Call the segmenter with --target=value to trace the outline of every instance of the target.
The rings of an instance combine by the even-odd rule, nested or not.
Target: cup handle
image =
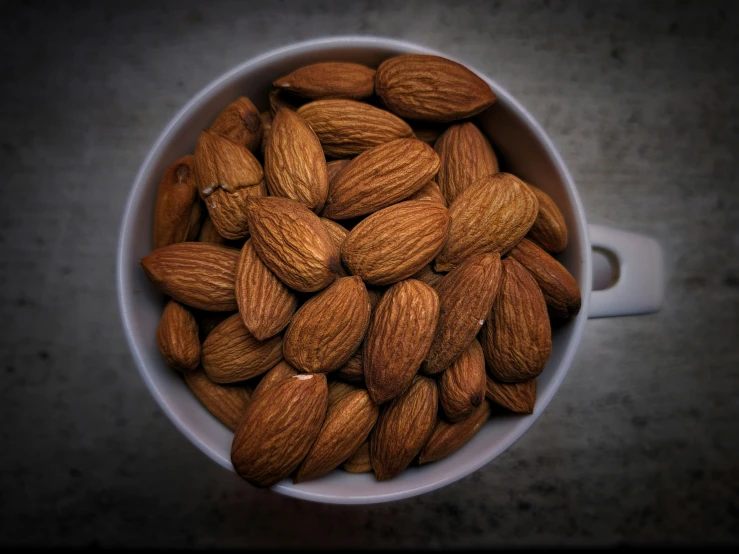
[[[617,276],[614,284],[607,289],[591,291],[588,318],[595,318],[653,313],[660,310],[664,296],[664,277],[662,248],[653,238],[599,225],[589,225],[591,248],[604,250],[615,261]],[[598,269],[594,265],[594,273]]]

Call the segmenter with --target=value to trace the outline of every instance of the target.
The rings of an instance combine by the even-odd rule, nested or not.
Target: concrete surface
[[[471,547],[503,545],[736,543],[739,538],[739,346],[739,74],[739,10],[733,2],[423,2],[247,2],[0,3],[0,166],[2,170],[0,298],[2,317],[0,411],[0,545]],[[520,441],[487,467],[453,486],[409,501],[368,507],[340,507],[309,504],[249,488],[198,452],[164,417],[144,387],[124,343],[114,291],[114,261],[118,229],[129,186],[150,145],[177,110],[213,78],[253,55],[294,40],[343,33],[363,33],[402,37],[446,51],[493,75],[537,116],[560,149],[579,186],[590,220],[652,235],[664,246],[669,277],[665,309],[653,316],[591,321],[569,376],[546,412]]]

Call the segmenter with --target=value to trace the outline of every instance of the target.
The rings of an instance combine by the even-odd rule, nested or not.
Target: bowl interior
[[[138,261],[152,250],[151,233],[156,188],[163,172],[177,158],[193,151],[199,132],[208,126],[224,107],[241,95],[249,96],[262,109],[266,109],[266,96],[274,79],[302,65],[325,60],[349,60],[376,66],[385,58],[402,53],[439,53],[413,44],[381,38],[347,37],[306,42],[277,50],[239,66],[210,85],[197,96],[173,119],[152,148],[137,177],[122,224],[119,250],[118,289],[124,327],[137,366],[156,400],[174,423],[192,442],[222,466],[231,469],[230,452],[232,433],[209,413],[190,392],[179,375],[165,366],[156,347],[155,332],[166,299],[147,281]],[[393,480],[378,483],[370,474],[355,475],[337,471],[315,481],[294,485],[287,480],[274,487],[278,492],[310,500],[353,504],[387,501],[412,496],[450,483],[474,471],[498,455],[525,432],[548,403],[565,374],[580,338],[587,308],[590,286],[590,254],[581,205],[566,169],[544,133],[522,107],[492,80],[487,79],[499,100],[478,122],[492,141],[503,167],[549,193],[563,212],[570,232],[570,245],[559,258],[579,283],[583,292],[583,308],[579,316],[566,325],[553,331],[553,354],[538,381],[538,395],[535,413],[529,416],[504,415],[489,421],[468,444],[447,459],[420,467],[411,467]]]

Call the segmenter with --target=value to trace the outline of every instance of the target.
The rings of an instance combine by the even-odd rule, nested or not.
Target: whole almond
[[[523,238],[509,254],[529,270],[540,287],[547,305],[550,316],[559,319],[569,319],[578,314],[581,306],[581,296],[578,284],[566,268],[545,251],[534,243]]]
[[[340,251],[344,241],[349,232],[348,230],[338,223],[326,218],[320,218],[322,223],[330,235],[333,242],[339,252]],[[339,277],[346,277],[348,274],[342,264],[339,264],[337,275]]]
[[[500,255],[496,254],[480,254],[470,257],[442,278],[436,289],[439,296],[439,317],[433,341],[426,358],[423,368],[426,373],[435,374],[444,370],[467,349],[474,340],[484,322],[489,316],[491,308],[500,288],[501,272]]]
[[[219,189],[232,193],[240,189],[258,185],[264,178],[262,167],[252,153],[242,144],[219,134],[211,130],[204,130],[200,134],[195,147],[195,180],[197,184],[202,198],[206,198]]]
[[[402,138],[380,145],[365,151],[355,158],[339,173],[330,186],[327,201],[322,215],[332,219],[345,219],[370,213],[393,204],[414,194],[433,178],[439,168],[439,159],[435,152],[426,144],[414,138]]]
[[[498,173],[480,180],[463,191],[449,207],[449,213],[451,220],[447,241],[436,260],[435,267],[437,271],[448,271],[468,257],[478,253],[489,252],[497,252],[502,255],[506,253],[525,236],[536,218],[538,207],[536,197],[527,185],[511,174]]]
[[[419,271],[437,255],[446,241],[450,220],[447,209],[439,204],[423,201],[405,201],[381,210],[367,217],[354,227],[344,241],[341,252],[342,260],[352,274],[361,276],[365,282],[375,285],[391,284],[409,277]]]
[[[231,430],[235,430],[248,405],[252,392],[249,387],[242,385],[221,385],[210,380],[202,369],[186,372],[184,376],[187,385],[204,406],[219,420]]]
[[[550,196],[538,188],[531,186],[531,189],[537,197],[539,205],[537,217],[528,233],[527,238],[538,244],[545,250],[551,253],[560,253],[566,248],[568,240],[568,233],[565,221],[561,212]]]
[[[298,305],[298,300],[296,294],[285,286],[260,259],[254,247],[252,238],[243,245],[236,275],[235,288],[236,298],[240,313],[245,326],[257,340],[263,341],[281,332],[288,324]]]
[[[219,234],[210,216],[206,215],[200,230],[198,237],[198,241],[208,243],[226,246],[229,244],[229,240]]]
[[[395,398],[408,388],[427,353],[433,337],[439,310],[439,302],[435,290],[420,281],[409,279],[393,285],[383,296],[374,312],[363,348],[362,359],[364,376],[370,396],[375,403],[380,404]]]
[[[181,371],[189,371],[195,369],[200,364],[200,344],[197,324],[193,314],[175,300],[170,300],[164,310],[157,331],[157,342],[159,350],[168,366]]]
[[[219,115],[209,129],[243,145],[254,154],[260,150],[263,135],[263,127],[259,112],[252,102],[246,97],[241,97],[232,103],[224,110]]]
[[[485,361],[481,346],[477,341],[473,340],[465,351],[443,372],[439,384],[439,395],[442,408],[448,420],[452,422],[458,422],[469,416],[485,399],[486,384]]]
[[[437,422],[430,437],[419,454],[419,464],[424,464],[442,459],[457,451],[473,437],[490,417],[491,409],[489,402],[482,402],[470,416],[458,423],[450,423],[440,418]]]
[[[351,159],[340,159],[338,160],[334,160],[327,163],[327,168],[329,187],[338,174],[350,163]]]
[[[153,248],[160,248],[174,243],[195,240],[199,232],[202,211],[202,207],[198,195],[198,190],[194,180],[193,170],[194,156],[188,155],[178,160],[168,168],[158,186],[153,221]]]
[[[185,305],[209,311],[232,311],[237,309],[234,286],[236,268],[239,257],[239,250],[206,243],[183,242],[156,249],[140,261],[148,278],[164,293]]]
[[[486,375],[486,397],[494,403],[515,413],[526,414],[533,414],[536,397],[536,379],[530,379],[526,381],[515,383],[507,383],[500,381],[490,375]]]
[[[434,148],[440,159],[440,167],[437,180],[448,206],[467,188],[481,179],[499,172],[497,158],[488,140],[480,131],[474,123],[465,122],[452,125],[443,133],[435,143]]]
[[[401,138],[412,137],[414,133],[406,122],[389,112],[362,102],[343,99],[329,99],[311,102],[300,107],[296,112],[304,118],[316,134],[327,156],[340,158],[355,156],[373,147]]]
[[[208,209],[209,216],[219,234],[228,239],[235,240],[242,239],[250,235],[246,213],[246,202],[249,197],[263,197],[267,195],[266,187],[263,181],[256,185],[239,189],[232,193],[218,189],[205,199],[205,203]]]
[[[370,316],[370,309],[367,291],[360,277],[346,277],[339,279],[322,292],[310,298],[294,315],[285,335],[284,352],[285,359],[299,371],[324,373],[333,371],[343,366],[359,347],[366,332]]]
[[[393,57],[383,62],[378,68],[375,78],[375,90],[391,111],[402,117],[413,119],[442,122],[446,122],[470,117],[480,112],[492,104],[496,98],[489,86],[475,74],[460,64],[444,58],[428,55],[410,54]]]
[[[436,288],[446,274],[442,273],[438,273],[434,271],[432,264],[428,264],[421,268],[417,273],[412,276],[413,279],[419,280],[434,288]]]
[[[328,473],[337,467],[356,451],[359,446],[364,442],[375,425],[379,414],[379,408],[374,404],[365,390],[358,389],[342,396],[335,402],[330,405],[318,437],[298,469],[294,479],[295,484],[317,478]]]
[[[295,375],[256,396],[249,405],[234,435],[231,451],[231,460],[237,474],[253,485],[260,487],[270,487],[285,478],[296,469],[317,438],[326,415],[328,393],[325,375]]]
[[[378,480],[388,480],[402,472],[416,456],[427,441],[436,424],[438,401],[438,395],[436,385],[433,380],[417,375],[411,386],[402,394],[383,407],[370,439],[370,452],[373,469]]]
[[[283,360],[282,360],[265,374],[262,377],[254,390],[253,397],[274,386],[284,380],[298,374],[298,373],[290,364]]]
[[[438,203],[445,206],[447,205],[445,200],[437,183],[433,181],[430,181],[415,194],[408,199],[411,200],[426,200]]]
[[[334,281],[339,267],[338,251],[329,233],[316,215],[301,204],[293,200],[275,197],[251,198],[247,203],[247,216],[255,248],[261,259],[278,278],[289,287],[304,292],[313,292],[324,288]]]
[[[328,192],[328,180],[325,157],[318,138],[312,129],[299,113],[288,110],[280,110],[274,118],[271,129],[269,142],[265,150],[265,176],[270,195],[288,198],[298,201],[312,211],[320,211],[325,203]]]
[[[502,274],[500,291],[493,305],[490,317],[483,327],[480,338],[488,369],[495,378],[508,383],[525,381],[534,378],[542,372],[551,353],[551,330],[545,301],[542,292],[530,272],[513,258],[506,258],[502,264]]]
[[[362,349],[361,346],[349,360],[333,374],[337,378],[346,382],[364,386],[365,382],[362,359]]]
[[[350,473],[367,473],[372,471],[372,466],[371,462],[369,441],[365,441],[344,463],[341,468]]]
[[[372,95],[374,91],[374,84],[375,70],[360,64],[343,62],[322,62],[302,67],[274,81],[273,85],[279,89],[286,90],[304,97],[315,99],[324,98],[344,98],[361,99]]]
[[[209,334],[202,346],[202,365],[211,380],[218,383],[230,383],[242,381],[263,374],[273,367],[282,360],[283,340],[281,334],[261,342],[257,340],[245,327],[240,314],[234,314],[219,325]]]

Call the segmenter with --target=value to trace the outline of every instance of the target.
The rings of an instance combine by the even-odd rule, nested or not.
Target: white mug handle
[[[589,225],[591,247],[603,249],[614,257],[617,265],[617,279],[612,286],[604,290],[593,290],[590,297],[589,318],[644,314],[659,311],[662,305],[664,296],[664,277],[662,249],[654,239],[644,236],[609,227],[597,225]]]

